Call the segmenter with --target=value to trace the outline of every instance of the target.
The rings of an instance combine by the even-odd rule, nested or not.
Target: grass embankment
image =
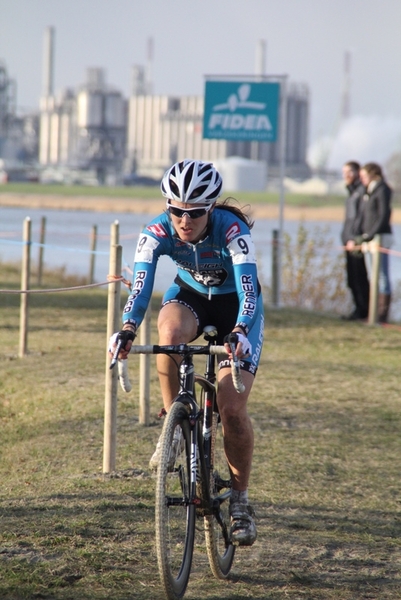
[[[252,548],[239,550],[229,582],[214,581],[207,564],[202,533],[198,531],[193,570],[186,599],[319,599],[324,600],[399,599],[401,586],[400,437],[401,422],[399,374],[401,335],[397,329],[374,328],[293,310],[266,311],[266,342],[249,409],[255,428],[255,454],[250,494],[257,514],[258,539]],[[31,296],[29,356],[18,360],[19,296],[0,295],[0,417],[1,421],[0,502],[0,598],[4,600],[29,599],[76,600],[125,599],[157,600],[162,598],[153,544],[154,482],[147,465],[162,426],[156,416],[161,403],[152,362],[151,403],[152,424],[148,429],[138,424],[137,392],[118,396],[117,473],[105,476],[101,472],[102,462],[106,309],[106,290],[98,290]],[[0,288],[18,287],[18,273],[1,265]],[[63,283],[47,275],[45,287],[54,287]],[[131,375],[134,382],[137,360],[131,359]]]
[[[160,199],[161,195],[159,186],[111,186],[55,185],[48,185],[32,183],[11,183],[0,185],[0,195],[11,194],[18,194],[52,196],[78,197],[92,197],[140,199]],[[324,196],[315,196],[308,194],[286,194],[286,203],[292,206],[309,206],[313,207],[326,206],[343,206],[345,197],[336,195]],[[234,197],[240,198],[242,203],[259,204],[277,204],[279,194],[274,192],[241,192],[233,193]],[[224,196],[229,195],[229,192],[225,192]]]

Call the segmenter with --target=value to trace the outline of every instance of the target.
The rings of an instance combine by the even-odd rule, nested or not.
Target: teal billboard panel
[[[220,139],[242,141],[274,142],[277,138],[280,89],[280,83],[262,82],[216,81],[207,81],[205,87],[205,100],[203,130],[203,137],[209,139]]]

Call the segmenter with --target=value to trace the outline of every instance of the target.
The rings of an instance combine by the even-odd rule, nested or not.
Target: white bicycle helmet
[[[217,199],[221,194],[222,186],[222,179],[219,173],[212,164],[196,160],[184,159],[186,160],[176,163],[167,170],[163,177],[161,184],[161,191],[164,197],[168,199],[190,204],[196,204],[209,205],[214,204]]]

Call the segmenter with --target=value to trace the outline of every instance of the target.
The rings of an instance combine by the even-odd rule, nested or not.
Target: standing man
[[[347,284],[351,291],[355,307],[353,311],[348,315],[341,318],[346,320],[353,320],[366,319],[368,315],[369,301],[369,282],[363,253],[357,248],[354,240],[362,234],[361,225],[361,217],[362,199],[365,192],[365,188],[359,177],[360,165],[354,161],[349,161],[342,167],[343,178],[347,188],[349,195],[346,202],[345,211],[345,219],[341,235],[342,242],[345,249]]]

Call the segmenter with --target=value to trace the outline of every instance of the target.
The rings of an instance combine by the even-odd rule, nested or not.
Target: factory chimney
[[[255,70],[255,75],[264,76],[266,73],[266,40],[259,40],[256,47]]]
[[[43,65],[43,96],[46,97],[52,96],[54,92],[54,40],[55,32],[54,27],[47,27],[45,31],[44,40]]]
[[[147,56],[146,79],[146,86],[148,95],[153,95],[153,56],[154,50],[153,37],[148,38],[147,51],[148,49]]]
[[[350,83],[351,61],[351,51],[346,51],[344,55],[344,73],[343,90],[341,106],[341,120],[347,120],[350,116]]]

